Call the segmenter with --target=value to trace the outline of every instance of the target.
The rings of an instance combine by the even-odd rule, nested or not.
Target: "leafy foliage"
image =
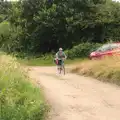
[[[18,52],[23,52],[40,53],[44,53],[54,51],[58,49],[58,47],[62,47],[65,49],[69,49],[73,47],[75,45],[85,42],[102,43],[111,39],[115,41],[119,40],[120,34],[119,26],[120,22],[119,16],[120,18],[120,3],[113,2],[112,0],[57,0],[20,0],[22,1],[14,2],[6,2],[9,3],[9,9],[6,9],[8,16],[8,21],[12,27],[10,27],[11,34],[10,32],[10,37],[6,39],[11,41],[11,44],[9,44],[9,52],[17,51]]]
[[[66,53],[68,57],[68,58],[72,59],[77,58],[83,58],[89,55],[90,52],[97,49],[97,48],[101,46],[101,44],[97,43],[82,43],[78,45],[73,47],[73,48],[67,51],[66,52]]]

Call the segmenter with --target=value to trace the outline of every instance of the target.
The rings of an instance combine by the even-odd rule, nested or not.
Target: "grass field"
[[[30,59],[18,59],[18,61],[22,64],[29,66],[55,66],[55,64],[53,60],[53,58],[44,59],[42,58],[32,58]],[[79,59],[75,59],[71,60],[72,59],[68,59],[65,61],[65,65],[66,64],[70,65],[68,64],[78,63],[84,59],[80,58]]]
[[[109,82],[114,83],[118,85],[120,85],[120,57],[112,57],[110,58],[106,58],[102,60],[95,60],[89,61],[91,60],[86,60],[76,64],[74,68],[72,70],[73,73],[77,73],[78,74],[87,76],[91,76],[105,82]]]
[[[46,110],[47,112],[47,107],[44,101],[44,99],[40,89],[38,88],[30,82],[30,78],[27,76],[27,72],[23,70],[23,69],[19,63],[18,64],[16,59],[11,57],[12,56],[5,55],[1,55],[0,53],[0,120],[43,120],[45,116]]]

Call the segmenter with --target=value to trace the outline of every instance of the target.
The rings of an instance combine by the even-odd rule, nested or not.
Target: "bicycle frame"
[[[58,66],[58,71],[60,75],[63,70],[65,76],[65,68],[64,63],[64,59],[61,61],[63,62],[62,65],[58,65],[58,59],[56,59],[56,63]]]
[[[65,76],[65,68],[64,64],[62,65],[60,65],[59,69],[58,67],[59,73],[60,75],[63,70]]]

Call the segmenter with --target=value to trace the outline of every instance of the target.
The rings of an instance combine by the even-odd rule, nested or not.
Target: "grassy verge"
[[[55,66],[55,64],[53,60],[53,58],[50,58],[52,57],[46,59],[41,57],[40,58],[36,58],[24,59],[18,59],[18,61],[22,64],[29,66]],[[84,59],[82,58],[78,58],[71,60],[72,59],[67,59],[65,62],[65,64],[67,64],[70,65],[68,64],[78,63],[82,60]]]
[[[18,61],[22,64],[29,66],[51,66],[55,65],[52,59],[48,59],[38,58],[32,58],[28,59],[18,59]]]
[[[28,78],[27,74],[22,68],[16,61],[16,59],[6,55],[0,55],[0,120],[43,120],[45,116],[46,110],[47,112],[47,107],[45,103],[41,92],[39,88],[29,82],[29,78]]]
[[[91,76],[105,82],[109,82],[114,83],[118,85],[120,85],[120,57],[113,57],[109,58],[106,58],[102,60],[98,60],[90,61],[91,60],[82,61],[81,63],[74,65],[77,66],[73,68],[72,71],[72,72],[77,73],[81,75]]]

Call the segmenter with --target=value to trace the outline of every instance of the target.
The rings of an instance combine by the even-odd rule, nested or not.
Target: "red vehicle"
[[[90,59],[99,59],[104,57],[107,56],[120,55],[120,42],[116,43],[112,43],[106,44],[102,46],[95,51],[91,52],[89,56]]]

